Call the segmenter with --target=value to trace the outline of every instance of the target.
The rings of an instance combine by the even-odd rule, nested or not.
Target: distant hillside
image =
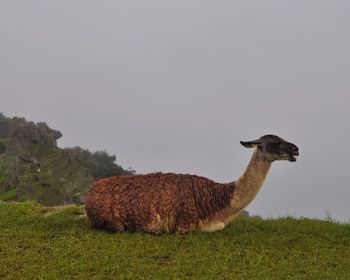
[[[47,205],[74,203],[80,203],[84,202],[86,194],[94,179],[111,176],[117,176],[134,172],[123,168],[115,163],[116,159],[115,155],[110,155],[105,151],[100,151],[92,153],[79,147],[62,149],[57,146],[57,139],[62,138],[62,133],[56,130],[49,128],[47,124],[43,122],[38,123],[28,122],[23,118],[16,117],[12,118],[8,118],[0,113],[0,200],[16,200],[20,201],[29,199],[37,201]]]
[[[317,220],[285,218],[276,220],[265,220],[250,218],[238,218],[228,227],[221,231],[213,233],[193,233],[185,235],[176,234],[155,236],[156,235],[125,232],[117,234],[93,230],[86,224],[83,207],[73,206],[63,208],[55,207],[43,207],[35,203],[0,203],[0,279],[175,279],[265,279],[269,280],[292,279],[350,279],[350,225]]]

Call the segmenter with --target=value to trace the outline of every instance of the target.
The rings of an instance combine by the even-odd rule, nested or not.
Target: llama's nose
[[[299,148],[297,146],[293,146],[293,152],[295,155],[299,155]]]

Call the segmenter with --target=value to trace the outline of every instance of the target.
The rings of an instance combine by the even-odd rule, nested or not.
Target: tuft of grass
[[[17,203],[0,203],[0,279],[68,279],[72,278],[83,279],[349,279],[350,271],[350,225],[318,220],[285,218],[274,220],[265,220],[250,218],[238,218],[227,228],[222,231],[213,233],[193,233],[185,235],[155,235],[135,233],[114,234],[90,229],[82,216],[84,212],[82,207],[75,206],[61,207],[45,207],[35,202]]]

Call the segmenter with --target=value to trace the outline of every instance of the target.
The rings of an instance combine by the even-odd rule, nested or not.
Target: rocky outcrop
[[[93,181],[92,176],[88,173],[87,169],[82,166],[66,151],[57,147],[57,140],[62,137],[62,132],[52,129],[44,122],[37,123],[31,122],[19,117],[9,118],[0,113],[0,199],[7,200],[24,200],[28,199],[35,200],[47,205],[73,203],[80,203],[84,202],[87,191]]]
[[[57,146],[57,140],[62,137],[62,132],[52,129],[44,122],[40,122],[36,124],[33,122],[27,122],[25,118],[16,117],[12,118],[7,118],[2,114],[0,112],[0,138],[6,139],[9,138],[14,138],[18,141],[20,141],[22,146],[25,146],[40,143],[45,143],[53,146]]]
[[[57,146],[57,140],[62,137],[62,133],[49,127],[45,122],[35,123],[19,117],[9,118],[0,113],[0,200],[35,200],[47,205],[54,205],[72,203],[81,203],[85,202],[87,191],[96,177],[97,178],[127,174],[132,172],[124,170],[122,167],[114,163],[116,159],[115,155],[111,156],[105,151],[92,153],[79,147],[62,149]]]

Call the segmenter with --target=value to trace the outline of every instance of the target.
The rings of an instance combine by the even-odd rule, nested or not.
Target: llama
[[[236,181],[224,184],[215,182],[206,178],[194,175],[167,173],[155,173],[143,175],[128,175],[101,179],[96,181],[89,192],[86,203],[86,212],[90,225],[94,228],[117,232],[127,230],[152,233],[156,234],[163,233],[184,233],[192,231],[204,231],[209,232],[221,230],[227,226],[237,214],[251,202],[261,188],[272,163],[277,160],[287,160],[294,162],[299,154],[297,146],[275,135],[266,135],[254,141],[240,142],[244,147],[256,149],[243,175]]]

